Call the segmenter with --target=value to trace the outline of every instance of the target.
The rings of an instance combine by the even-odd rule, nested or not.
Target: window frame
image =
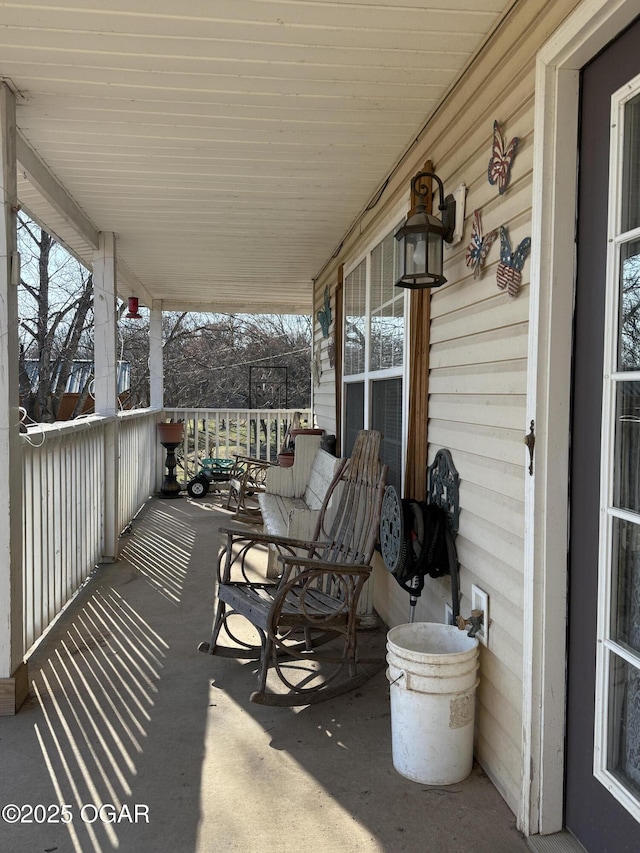
[[[408,433],[410,344],[408,334],[410,315],[410,291],[405,289],[403,312],[403,320],[405,330],[402,365],[374,370],[370,368],[371,359],[372,283],[371,279],[372,263],[372,252],[389,234],[393,234],[405,218],[410,202],[410,196],[406,195],[393,211],[376,230],[358,253],[344,266],[343,307],[343,320],[342,363],[345,364],[347,305],[347,278],[364,260],[365,266],[365,328],[364,371],[348,375],[343,371],[341,386],[341,433],[346,436],[347,424],[346,394],[348,385],[354,383],[363,383],[364,409],[364,429],[370,429],[372,420],[372,384],[376,381],[399,378],[402,380],[402,408],[401,465],[400,476],[401,488],[404,490]]]

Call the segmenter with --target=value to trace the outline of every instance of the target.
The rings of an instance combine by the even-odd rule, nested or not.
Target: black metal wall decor
[[[446,449],[440,449],[436,454],[433,462],[428,468],[428,503],[435,503],[446,510],[449,520],[450,531],[455,535],[458,531],[460,510],[459,501],[459,476],[452,459],[450,451]]]
[[[249,383],[248,394],[249,408],[268,409],[288,408],[288,370],[286,366],[273,365],[249,366]]]

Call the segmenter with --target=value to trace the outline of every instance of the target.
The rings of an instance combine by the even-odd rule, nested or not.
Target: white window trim
[[[567,546],[568,538],[568,478],[573,300],[575,273],[574,223],[576,215],[579,70],[638,15],[637,0],[583,0],[539,52],[536,65],[536,80],[530,299],[527,410],[523,433],[532,418],[537,426],[535,477],[525,477],[525,525],[523,669],[522,784],[517,827],[526,834],[559,832],[563,826],[564,765]]]
[[[345,284],[348,277],[362,262],[366,260],[366,313],[367,321],[364,359],[365,372],[346,375],[343,368],[341,393],[342,397],[342,416],[341,433],[345,435],[346,423],[346,386],[351,383],[364,382],[364,420],[365,428],[369,428],[371,413],[371,381],[395,378],[402,378],[402,416],[403,420],[401,484],[404,489],[406,454],[407,450],[409,395],[408,391],[410,352],[408,337],[405,337],[403,366],[374,371],[369,368],[371,300],[370,282],[371,274],[371,252],[387,235],[398,227],[406,216],[410,205],[410,193],[406,193],[388,215],[366,243],[344,268],[344,278]],[[410,291],[405,291],[403,319],[405,324],[405,330],[409,329]],[[344,366],[344,349],[346,337],[343,333],[343,344],[342,362]],[[346,285],[343,291],[343,300],[346,299]],[[343,307],[343,323],[347,312]]]

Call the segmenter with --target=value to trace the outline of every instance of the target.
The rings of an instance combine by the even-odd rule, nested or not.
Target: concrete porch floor
[[[214,562],[219,542],[218,525],[229,520],[210,495],[202,501],[153,499],[144,507],[123,539],[119,563],[100,566],[30,659],[31,696],[16,717],[0,718],[0,806],[6,807],[0,822],[0,852],[39,853],[118,850],[122,853],[206,853],[276,851],[283,853],[334,853],[338,851],[448,853],[469,849],[477,853],[517,853],[528,849],[506,804],[478,765],[466,781],[447,787],[428,787],[403,779],[392,765],[388,685],[383,671],[361,688],[330,701],[294,710],[253,705],[248,698],[254,686],[253,664],[199,654],[195,649],[210,633],[214,595]],[[101,803],[106,821],[122,810],[119,822],[104,822],[96,812]],[[19,822],[9,823],[15,816],[10,804],[21,807]]]

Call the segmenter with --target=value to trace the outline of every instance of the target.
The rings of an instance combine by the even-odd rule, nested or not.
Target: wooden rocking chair
[[[363,430],[357,436],[352,455],[338,471],[326,495],[312,541],[305,541],[232,528],[219,528],[228,538],[219,555],[217,602],[211,641],[199,645],[199,651],[235,658],[260,660],[258,688],[249,698],[260,704],[289,706],[315,703],[358,687],[384,666],[384,658],[360,658],[357,646],[358,600],[371,570],[370,566],[378,536],[381,507],[387,471],[379,459],[381,436],[380,432]],[[250,565],[253,547],[271,545],[277,547],[282,574],[272,583],[252,581]],[[232,615],[242,615],[257,629],[262,643],[254,645],[237,638],[228,626]],[[275,671],[288,692],[278,693],[266,689],[269,670]],[[233,646],[218,644],[219,634],[223,627]],[[288,674],[293,660],[297,681]],[[331,647],[318,648],[332,641]]]

